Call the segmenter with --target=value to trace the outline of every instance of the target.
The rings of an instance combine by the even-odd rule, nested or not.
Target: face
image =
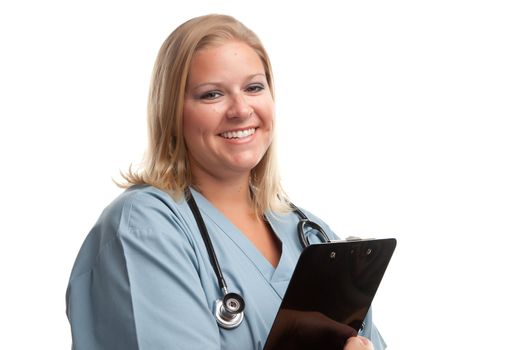
[[[191,61],[183,113],[183,132],[188,152],[192,174],[197,177],[205,175],[220,179],[231,179],[235,176],[249,176],[250,172],[259,162],[266,152],[272,141],[273,131],[274,103],[266,77],[264,67],[257,53],[249,46],[241,42],[229,41],[217,46],[208,47],[197,52]]]

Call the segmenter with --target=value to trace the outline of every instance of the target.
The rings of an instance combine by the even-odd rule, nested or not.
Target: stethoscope
[[[245,303],[243,297],[237,293],[229,292],[217,258],[208,232],[201,214],[190,190],[186,189],[186,198],[189,206],[195,218],[198,227],[206,247],[208,255],[218,281],[219,287],[223,294],[223,297],[216,300],[214,308],[214,315],[219,326],[225,329],[231,329],[235,328],[241,324],[244,318]],[[310,241],[306,238],[305,229],[309,227],[315,230],[323,242],[330,242],[328,236],[320,225],[310,220],[301,210],[291,203],[289,204],[300,219],[298,223],[298,235],[303,249],[310,245]]]

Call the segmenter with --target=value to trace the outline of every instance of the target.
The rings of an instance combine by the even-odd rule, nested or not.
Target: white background
[[[110,179],[141,159],[145,144],[146,95],[154,59],[163,40],[177,25],[194,16],[215,12],[234,15],[259,34],[270,54],[276,75],[278,132],[283,181],[293,201],[322,217],[340,236],[396,237],[399,245],[375,301],[375,320],[391,349],[502,349],[523,347],[525,254],[521,238],[525,232],[525,11],[521,1],[425,1],[284,2],[206,1],[22,1],[0,4],[0,141],[1,163],[0,308],[2,349],[65,349],[70,347],[69,327],[65,314],[65,293],[69,273],[81,243],[103,208],[120,192]]]

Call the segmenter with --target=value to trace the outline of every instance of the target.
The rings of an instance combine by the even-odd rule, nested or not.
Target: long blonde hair
[[[137,171],[130,169],[123,177],[126,182],[118,185],[124,188],[139,184],[148,184],[168,192],[175,199],[180,199],[188,186],[192,185],[192,177],[182,131],[183,109],[184,97],[191,61],[196,52],[211,45],[216,45],[229,40],[242,41],[254,50],[262,61],[272,98],[274,97],[274,84],[270,60],[261,42],[255,33],[231,16],[219,15],[208,15],[194,18],[182,24],[171,33],[160,48],[155,64],[151,81],[148,105],[148,129],[149,143],[142,168]],[[274,142],[259,163],[251,172],[250,188],[253,208],[258,217],[268,209],[281,213],[289,210],[287,196],[281,187],[276,158]]]

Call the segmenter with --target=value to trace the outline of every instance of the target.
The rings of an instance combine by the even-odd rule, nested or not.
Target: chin
[[[259,163],[262,158],[261,156],[260,158],[254,159],[249,159],[251,160],[246,159],[241,161],[237,161],[231,164],[232,167],[240,172],[243,172],[250,171],[256,167]]]

